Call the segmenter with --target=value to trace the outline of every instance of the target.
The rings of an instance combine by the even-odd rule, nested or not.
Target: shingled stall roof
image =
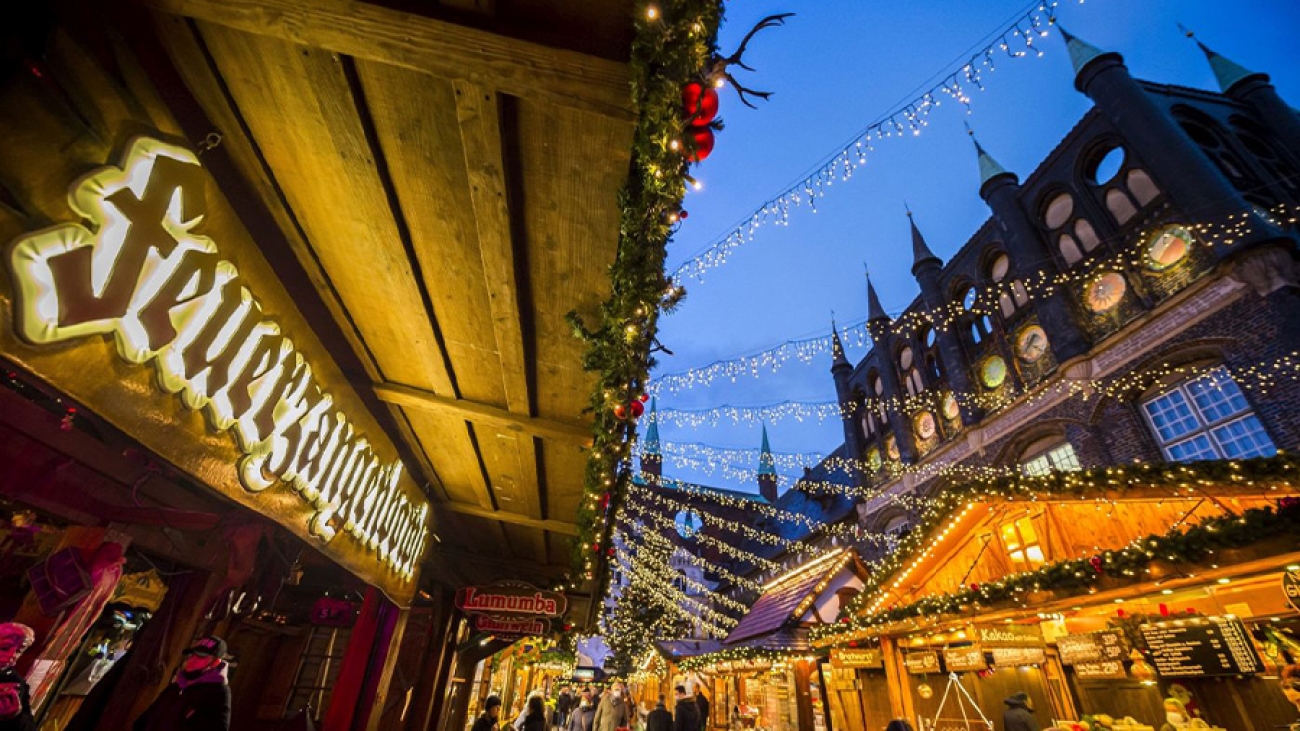
[[[774,635],[783,630],[786,637],[781,641],[796,642],[800,639],[791,634],[809,607],[839,573],[847,568],[858,571],[861,577],[866,574],[852,549],[843,548],[822,555],[792,571],[776,578],[764,585],[764,592],[723,642],[724,646],[731,647],[743,642],[748,646],[767,646],[762,642],[755,642],[756,638]],[[769,649],[787,649],[774,647]]]
[[[229,194],[242,211],[259,210],[266,226],[255,234],[283,281],[295,286],[298,306],[404,451],[404,463],[438,508],[435,551],[425,573],[451,587],[516,578],[547,585],[568,570],[591,434],[588,405],[595,378],[582,369],[583,348],[564,315],[593,316],[608,296],[619,231],[618,191],[627,179],[636,115],[630,87],[634,7],[630,0],[387,3],[269,0],[144,0],[133,43],[151,56],[147,66],[178,116],[219,142],[204,158],[213,170],[229,169],[248,195]]]

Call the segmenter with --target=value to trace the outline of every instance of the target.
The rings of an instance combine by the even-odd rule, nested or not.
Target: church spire
[[[868,321],[872,322],[883,319],[888,320],[890,319],[880,302],[879,298],[868,274],[867,279],[868,309]]]
[[[833,372],[842,367],[852,367],[847,359],[845,351],[834,321],[832,321],[832,351],[833,359],[832,370]]]
[[[941,260],[933,253],[916,225],[911,211],[907,208],[907,216],[911,230],[912,247],[914,260],[912,266],[913,272],[924,263],[931,261],[941,265]]]
[[[1207,46],[1194,36],[1193,32],[1179,25],[1188,38],[1193,39],[1206,57],[1222,92],[1227,93],[1232,87],[1249,78],[1263,76],[1261,73],[1252,71],[1221,55]]]
[[[994,177],[1010,173],[988,154],[979,142],[970,126],[966,124],[966,129],[976,149],[980,175],[980,185],[982,186]]]
[[[661,456],[661,444],[657,420],[657,399],[651,398],[649,411],[646,421],[648,425],[642,443],[642,449],[644,454],[652,454],[656,456]]]
[[[1097,58],[1107,53],[1070,33],[1058,24],[1058,28],[1066,44],[1076,76],[1090,63]]]
[[[765,422],[762,426],[762,438],[757,473],[760,495],[769,503],[775,503],[779,496],[779,480],[775,468],[775,461],[770,448]]]

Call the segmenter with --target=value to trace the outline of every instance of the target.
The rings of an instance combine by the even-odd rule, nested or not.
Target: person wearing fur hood
[[[223,639],[213,636],[202,638],[185,651],[185,658],[173,681],[135,722],[133,726],[134,731],[229,731],[231,700],[228,678],[227,645]]]

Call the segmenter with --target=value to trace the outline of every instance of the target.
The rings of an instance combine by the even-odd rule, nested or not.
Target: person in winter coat
[[[599,702],[593,720],[592,731],[616,731],[621,728],[630,728],[632,716],[632,709],[625,685],[617,682],[609,691],[604,694]]]
[[[172,682],[134,723],[133,731],[228,731],[231,711],[231,698],[228,680],[227,644],[221,637],[209,636],[200,639],[184,653],[184,659]]]
[[[657,704],[647,715],[645,731],[674,731],[673,726],[673,715],[666,709],[665,700],[665,696],[659,695]]]
[[[0,731],[37,731],[30,705],[30,692],[26,679],[14,669],[19,656],[34,643],[34,633],[31,628],[19,623],[0,623]]]
[[[890,721],[887,725],[885,731],[913,731],[913,728],[909,722],[905,719],[898,718]]]
[[[556,713],[555,725],[562,727],[566,726],[569,714],[571,713],[576,704],[576,700],[569,686],[565,686],[557,696],[555,709]]]
[[[1008,707],[1004,713],[1003,722],[1005,731],[1040,731],[1041,727],[1033,714],[1033,709],[1026,692],[1019,692],[1007,698],[1003,703]]]
[[[495,695],[489,695],[485,701],[482,713],[475,720],[470,731],[498,731],[498,720],[502,703],[499,697]]]
[[[699,728],[702,730],[708,728],[710,720],[709,716],[710,708],[710,703],[708,698],[698,686],[695,694],[696,704],[699,710],[700,720]]]
[[[594,716],[596,712],[596,707],[593,701],[593,693],[591,687],[583,688],[578,705],[572,710],[564,731],[591,731],[593,727]]]
[[[547,731],[547,714],[545,705],[541,695],[532,695],[528,700],[525,711],[523,723],[523,731]]]
[[[687,695],[684,686],[678,685],[675,689],[676,702],[674,712],[674,722],[673,731],[700,731],[702,724],[699,708],[695,697]]]

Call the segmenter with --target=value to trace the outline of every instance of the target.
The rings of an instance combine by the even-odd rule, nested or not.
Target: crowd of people
[[[653,706],[647,701],[638,704],[632,697],[625,682],[615,682],[605,689],[587,685],[578,690],[573,686],[563,686],[554,699],[548,701],[540,690],[532,692],[515,717],[507,723],[502,717],[502,700],[494,694],[488,697],[478,718],[474,721],[471,731],[601,731],[706,731],[709,708],[708,698],[702,692],[688,693],[683,685],[676,686],[673,709],[669,711],[665,695],[660,695]]]

